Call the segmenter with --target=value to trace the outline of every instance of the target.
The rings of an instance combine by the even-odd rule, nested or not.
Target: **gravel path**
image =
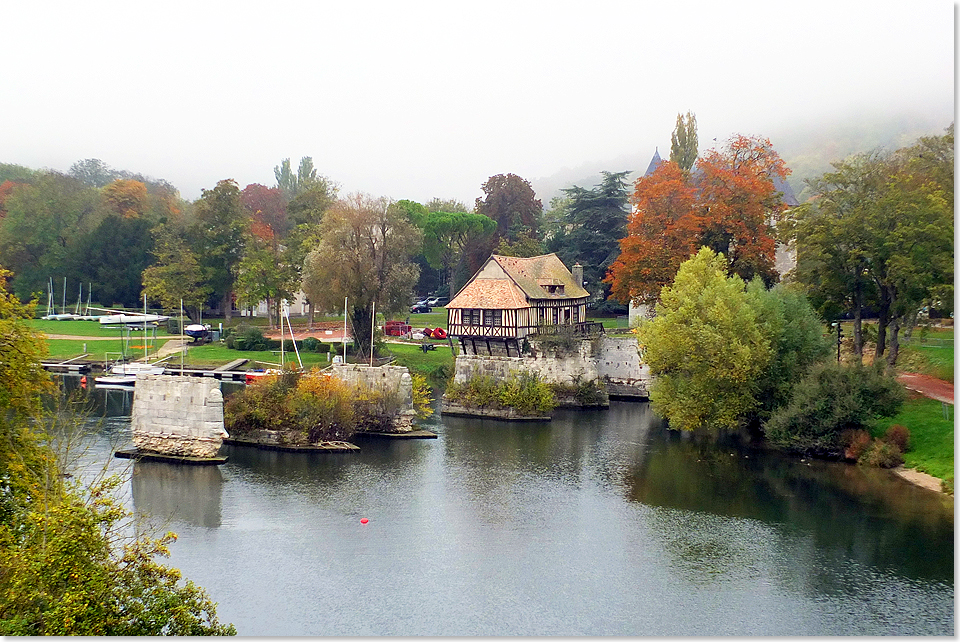
[[[953,405],[954,403],[954,384],[926,375],[915,373],[900,373],[897,378],[907,389],[913,390],[927,397]]]

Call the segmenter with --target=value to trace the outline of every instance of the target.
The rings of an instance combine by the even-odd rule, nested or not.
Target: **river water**
[[[105,415],[82,463],[88,470],[104,464],[125,476],[127,501],[163,529],[179,533],[169,562],[212,595],[221,621],[234,623],[240,635],[497,635],[954,635],[954,528],[952,499],[908,484],[886,471],[784,457],[731,442],[669,431],[645,403],[615,403],[607,411],[561,412],[546,425],[433,416],[424,426],[440,435],[436,440],[364,441],[355,454],[292,454],[223,446],[229,462],[219,467],[193,467],[113,459],[110,449],[129,446],[130,392],[96,391],[90,398],[96,414]]]

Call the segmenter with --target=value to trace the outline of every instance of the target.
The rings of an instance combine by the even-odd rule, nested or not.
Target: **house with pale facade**
[[[504,356],[520,356],[523,338],[539,333],[554,332],[567,326],[573,333],[586,327],[586,304],[590,295],[583,287],[583,271],[579,263],[570,271],[555,254],[527,258],[492,255],[446,306],[448,335],[459,342],[461,354]]]

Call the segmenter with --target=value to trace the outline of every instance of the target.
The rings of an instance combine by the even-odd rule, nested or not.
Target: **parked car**
[[[443,306],[450,301],[447,297],[434,297],[427,300],[427,305],[434,307]]]
[[[430,306],[425,303],[419,303],[419,302],[410,307],[410,313],[428,313],[432,311]]]

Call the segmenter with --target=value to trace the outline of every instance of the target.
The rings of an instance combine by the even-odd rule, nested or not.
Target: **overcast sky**
[[[677,113],[692,110],[697,115],[701,148],[737,133],[766,136],[788,124],[859,112],[877,114],[905,109],[953,111],[955,5],[944,0],[755,2],[576,1],[308,2],[304,1],[218,2],[37,2],[4,2],[2,18],[0,86],[0,162],[66,171],[77,159],[98,158],[113,167],[169,180],[191,201],[223,178],[274,186],[273,167],[286,157],[312,156],[319,172],[340,183],[342,191],[426,201],[434,197],[459,199],[471,206],[488,176],[511,172],[532,180],[569,167],[659,147],[666,157]]]

